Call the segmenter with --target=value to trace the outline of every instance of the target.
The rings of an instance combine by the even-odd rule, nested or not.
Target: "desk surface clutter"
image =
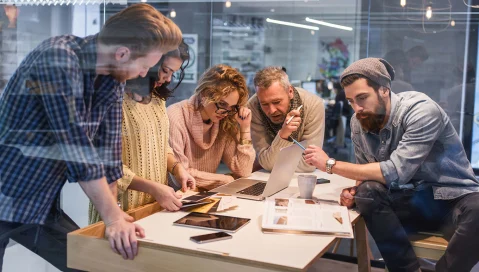
[[[217,214],[247,218],[252,219],[249,223],[232,235],[233,239],[204,244],[200,244],[190,241],[190,237],[215,232],[215,231],[188,227],[174,226],[172,223],[185,216],[189,211],[172,212],[162,211],[151,215],[136,222],[145,229],[146,237],[140,241],[191,250],[198,250],[220,255],[288,267],[302,269],[319,256],[335,241],[336,237],[332,235],[301,235],[279,234],[265,234],[262,230],[262,220],[265,202],[261,201],[238,199],[233,200],[238,207]],[[338,176],[314,172],[320,177],[326,175],[332,182],[328,184],[316,185],[314,196],[319,199],[337,201],[342,189],[354,185],[354,181],[345,179]],[[279,197],[286,198],[298,198],[297,177],[296,173],[289,187],[273,196],[275,198]],[[251,178],[267,181],[269,172],[255,172]],[[360,216],[354,211],[349,211],[349,218],[353,223]],[[198,211],[201,207],[194,210]]]

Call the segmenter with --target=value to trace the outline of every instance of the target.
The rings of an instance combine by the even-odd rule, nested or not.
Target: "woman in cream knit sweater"
[[[187,170],[196,180],[197,186],[208,190],[232,181],[236,177],[250,176],[255,158],[255,152],[251,143],[250,127],[251,121],[251,111],[245,105],[248,99],[248,92],[244,77],[235,69],[226,65],[216,65],[207,70],[200,79],[194,95],[190,99],[179,102],[168,107],[167,112],[170,122],[170,144],[174,151],[177,158]],[[232,172],[233,176],[214,173],[222,160]]]
[[[124,211],[129,210],[156,201],[164,208],[171,211],[178,210],[181,205],[179,194],[175,193],[173,189],[167,185],[167,173],[172,173],[177,181],[181,182],[183,191],[188,187],[195,189],[195,180],[175,158],[168,142],[169,134],[169,121],[166,112],[165,101],[179,85],[184,75],[184,62],[189,60],[188,46],[183,42],[178,49],[167,53],[161,59],[159,63],[158,78],[151,96],[148,88],[144,94],[131,84],[135,92],[127,90],[124,97],[123,108],[122,135],[122,155],[124,176],[116,182],[119,203]],[[173,74],[176,70],[181,70],[179,81],[173,91],[167,88]],[[91,224],[101,220],[100,216],[90,203],[89,218]]]

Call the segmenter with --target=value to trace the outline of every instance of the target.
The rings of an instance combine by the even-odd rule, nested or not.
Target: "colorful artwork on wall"
[[[341,39],[337,38],[335,41],[327,43],[325,42],[321,42],[323,49],[323,56],[319,65],[319,70],[322,75],[326,78],[338,78],[343,70],[349,65],[350,59],[350,54],[347,45],[345,45]]]

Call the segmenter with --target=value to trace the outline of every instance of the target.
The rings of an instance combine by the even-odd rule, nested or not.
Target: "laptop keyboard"
[[[237,192],[239,194],[243,194],[247,195],[258,196],[262,194],[265,188],[266,184],[267,183],[260,182],[255,184],[254,184],[244,189]]]

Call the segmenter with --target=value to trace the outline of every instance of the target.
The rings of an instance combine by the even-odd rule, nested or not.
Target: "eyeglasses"
[[[223,115],[234,116],[239,111],[239,107],[237,105],[232,107],[232,109],[230,110],[226,109],[219,106],[219,103],[215,103],[216,108],[217,108],[215,112],[218,114]]]

